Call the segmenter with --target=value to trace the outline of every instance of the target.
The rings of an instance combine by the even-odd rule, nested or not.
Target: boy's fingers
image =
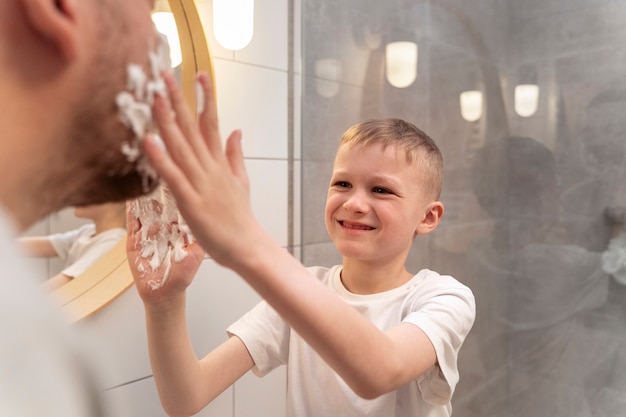
[[[241,130],[234,130],[227,140],[225,152],[232,172],[244,185],[248,190],[248,178],[245,166],[241,142],[242,136]]]
[[[184,136],[173,117],[167,100],[161,96],[156,96],[154,103],[154,115],[164,144],[169,154],[169,158],[159,145],[155,142],[155,138],[149,136],[144,140],[144,144],[147,140],[158,149],[151,149],[150,158],[158,158],[159,166],[156,171],[162,176],[166,175],[158,168],[165,166],[171,171],[173,165],[176,164],[177,171],[185,174],[189,182],[193,183],[200,180],[203,176],[203,166],[207,167],[208,161],[203,162],[198,159],[196,152],[189,143],[189,139]],[[192,135],[197,139],[199,134]],[[206,149],[202,152],[206,157]],[[156,160],[152,161],[156,166]]]
[[[196,79],[197,84],[197,88],[201,89],[202,93],[199,98],[203,100],[202,111],[199,115],[199,125],[200,131],[204,139],[205,143],[212,155],[216,156],[222,154],[222,146],[219,132],[217,112],[217,108],[215,92],[212,78],[207,73],[199,73]]]
[[[148,136],[142,142],[144,150],[157,172],[169,187],[169,189],[176,199],[188,199],[195,194],[192,181],[181,169],[164,151],[160,145],[156,141],[154,137]]]
[[[199,133],[195,118],[192,114],[177,82],[171,73],[165,71],[163,78],[167,88],[172,109],[175,115],[175,121],[178,128],[193,151],[193,154],[202,166],[206,166],[207,158],[204,141]]]

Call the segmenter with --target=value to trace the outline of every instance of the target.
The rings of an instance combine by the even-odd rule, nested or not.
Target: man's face
[[[158,184],[158,178],[146,176],[138,167],[146,162],[144,155],[134,160],[122,151],[124,147],[139,140],[137,136],[127,125],[122,123],[120,112],[116,104],[116,95],[128,89],[128,68],[131,64],[140,66],[148,77],[151,73],[149,54],[158,48],[158,37],[151,20],[152,0],[107,0],[94,3],[98,9],[98,27],[93,47],[94,53],[86,66],[87,70],[84,74],[84,85],[72,110],[72,119],[67,126],[69,131],[63,148],[69,171],[81,176],[83,180],[63,203],[67,205],[82,205],[124,200],[148,193]]]

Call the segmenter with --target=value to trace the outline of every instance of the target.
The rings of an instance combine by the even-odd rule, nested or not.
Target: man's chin
[[[73,200],[66,205],[70,206],[81,206],[130,200],[149,194],[157,188],[160,183],[160,178],[156,176],[146,176],[135,173],[117,177],[108,177],[102,178],[98,181],[94,181],[86,192],[76,196]]]

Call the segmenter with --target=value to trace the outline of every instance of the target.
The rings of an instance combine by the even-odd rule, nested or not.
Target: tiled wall
[[[251,201],[257,218],[280,244],[298,254],[299,211],[299,171],[299,113],[290,103],[299,103],[299,48],[292,48],[299,38],[296,33],[299,29],[297,0],[255,0],[254,36],[250,45],[241,51],[231,52],[218,45],[211,32],[212,0],[197,0],[213,56],[217,89],[220,130],[224,139],[233,129],[242,128],[245,162],[251,182]],[[165,416],[160,405],[152,377],[147,352],[143,307],[133,287],[104,309],[81,324],[103,346],[116,371],[107,375],[108,400],[127,404],[128,414],[135,417],[152,417]],[[188,292],[188,314],[190,331],[197,355],[201,357],[226,339],[225,328],[259,301],[259,297],[238,277],[206,258]],[[263,415],[279,417],[284,415],[286,373],[283,369],[278,369],[261,380],[251,374],[244,377],[198,414],[198,416],[243,417]],[[27,233],[37,235],[72,229],[85,222],[75,218],[69,209],[45,219]],[[57,262],[36,261],[43,280],[60,267]]]

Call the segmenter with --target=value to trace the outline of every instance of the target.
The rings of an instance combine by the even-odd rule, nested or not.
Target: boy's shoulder
[[[450,275],[445,275],[429,269],[423,269],[413,276],[413,278],[407,283],[411,286],[418,286],[423,288],[428,288],[435,290],[457,289],[471,292],[470,288],[454,277]]]

